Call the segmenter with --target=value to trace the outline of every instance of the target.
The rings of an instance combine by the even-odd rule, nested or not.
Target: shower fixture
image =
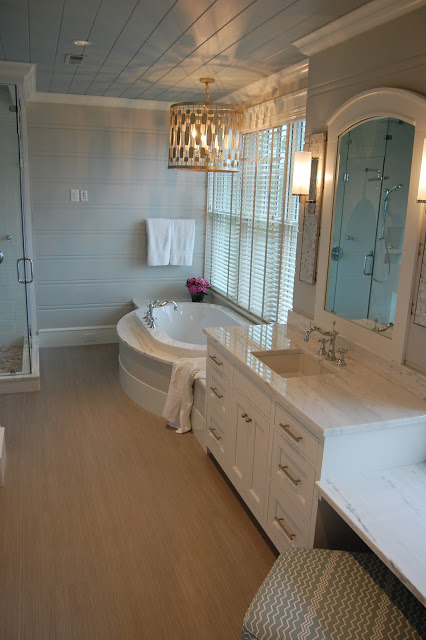
[[[389,176],[383,176],[381,170],[379,169],[365,168],[365,172],[374,172],[378,175],[377,176],[373,178],[369,178],[368,181],[371,182],[377,181],[381,181],[389,179]]]
[[[401,184],[397,184],[390,189],[385,189],[384,191],[385,195],[383,212],[382,227],[381,233],[378,239],[384,239],[385,237],[385,229],[386,219],[388,204],[389,197],[392,192],[402,187],[402,185]]]
[[[387,273],[386,277],[382,280],[377,279],[374,275],[374,264],[373,267],[373,279],[378,283],[382,283],[386,282],[389,278],[391,269],[391,264],[388,244],[386,238],[386,222],[388,206],[389,198],[390,194],[396,190],[400,189],[402,186],[402,184],[395,184],[392,188],[388,189],[384,189],[385,196],[383,205],[383,209],[382,226],[380,235],[378,236],[378,240],[384,240],[384,245],[386,256],[386,261],[388,266]]]

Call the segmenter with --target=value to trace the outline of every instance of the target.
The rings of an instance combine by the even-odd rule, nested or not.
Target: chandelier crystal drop
[[[206,87],[206,98],[204,102],[184,102],[171,105],[170,116],[169,161],[168,168],[210,172],[230,172],[237,171],[239,167],[241,130],[243,122],[243,108],[238,106],[220,103],[210,103],[209,94],[209,84],[214,82],[214,78],[200,78],[200,82],[204,83]]]

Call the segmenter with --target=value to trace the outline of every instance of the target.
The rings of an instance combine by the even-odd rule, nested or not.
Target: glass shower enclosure
[[[33,268],[32,261],[26,254],[22,200],[21,167],[22,169],[19,129],[19,114],[16,85],[0,84],[0,266],[0,380],[21,374],[31,374],[31,328],[29,323],[27,285],[33,281]]]

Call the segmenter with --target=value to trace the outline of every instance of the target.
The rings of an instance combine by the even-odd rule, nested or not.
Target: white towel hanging
[[[181,434],[191,430],[191,421],[190,417],[193,404],[193,383],[195,378],[206,378],[206,357],[197,357],[195,358],[183,358],[176,360],[173,364],[171,378],[165,405],[163,415],[172,427],[177,428],[177,433]]]
[[[195,237],[195,219],[173,219],[171,222],[171,237],[170,260],[170,265],[192,265]]]
[[[147,264],[150,266],[155,266],[168,265],[170,260],[171,236],[171,220],[163,218],[146,218],[147,248]]]

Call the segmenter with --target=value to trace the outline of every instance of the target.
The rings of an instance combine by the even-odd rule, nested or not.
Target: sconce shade
[[[206,102],[184,102],[171,105],[170,114],[169,160],[168,168],[210,172],[232,172],[238,170],[240,161],[240,148],[241,130],[243,122],[243,108],[238,106],[220,103],[209,103],[208,84],[215,81],[210,78],[203,78],[199,81],[206,83]]]
[[[417,202],[421,202],[426,203],[426,138],[424,141],[422,160],[419,182],[419,187],[417,199]]]
[[[292,195],[308,195],[310,190],[310,180],[312,156],[311,152],[305,151],[299,151],[294,154],[293,178]]]

